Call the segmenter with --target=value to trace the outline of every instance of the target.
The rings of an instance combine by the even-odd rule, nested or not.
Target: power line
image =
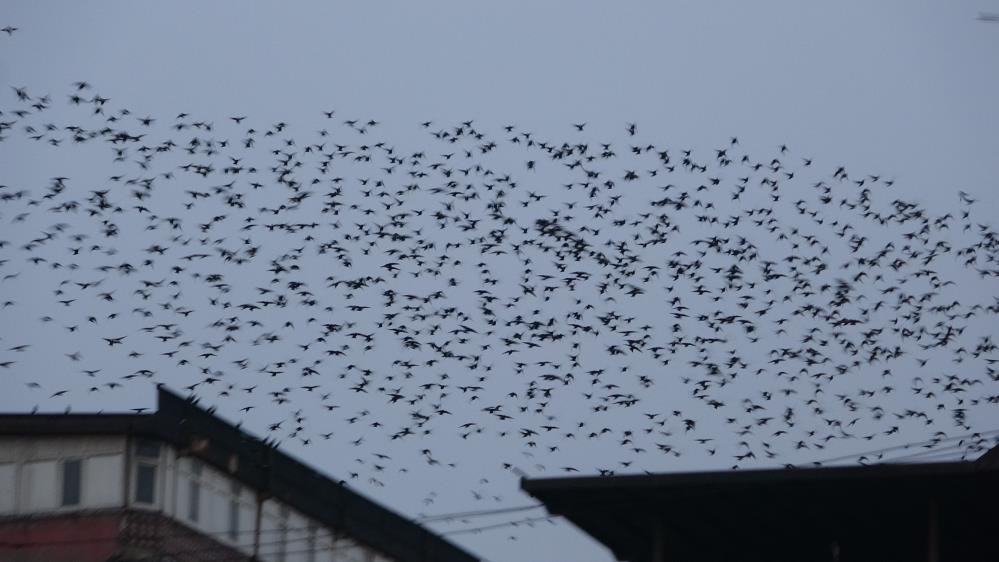
[[[978,442],[974,443],[962,444],[956,444],[945,447],[937,448],[931,448],[898,457],[888,459],[893,462],[913,460],[917,460],[944,455],[954,455],[961,452],[962,456],[972,452],[981,452],[988,449],[986,446]]]
[[[341,535],[326,530],[320,527],[287,527],[283,528],[260,530],[261,533],[307,531],[324,531],[313,535],[294,537],[285,537],[281,539],[264,541],[257,543],[258,548],[305,541],[329,539],[335,541],[350,539],[348,535]],[[158,534],[148,537],[149,540],[183,537],[193,535],[207,535],[209,539],[219,543],[214,546],[170,551],[169,554],[182,554],[223,549],[238,549],[246,545],[221,543],[210,535],[233,534],[228,531],[203,531],[195,529],[190,529]],[[119,539],[120,535],[99,537],[88,537],[76,539],[19,541],[0,540],[0,549],[11,549],[16,550],[36,546],[88,544],[114,541]],[[527,518],[439,533],[440,535],[461,534],[517,525],[535,521],[549,520],[559,515],[547,515],[538,517]],[[543,503],[529,506],[520,506],[495,510],[483,510],[476,512],[466,512],[470,516],[499,514],[497,513],[520,511],[543,507]],[[335,548],[364,548],[364,544],[354,543],[346,545],[340,545]],[[257,530],[239,530],[238,534],[253,533]],[[457,517],[452,514],[443,514],[435,517]]]
[[[273,546],[289,545],[293,543],[299,543],[303,541],[318,541],[325,538],[330,538],[335,543],[347,537],[319,536],[317,535],[294,538],[285,537],[278,540],[259,542],[256,546],[261,549]],[[168,551],[164,554],[175,555],[191,554],[201,552],[228,549],[237,550],[240,548],[245,548],[245,545],[228,545],[220,543],[214,546],[184,549]],[[353,542],[350,544],[334,544],[329,547],[322,547],[322,549],[329,550],[341,550],[353,548],[370,548],[360,543]],[[301,552],[320,551],[321,547],[315,546]]]
[[[119,539],[119,537],[103,537],[101,538],[89,538],[74,540],[52,541],[0,541],[0,550],[18,550],[34,546],[41,546],[66,545],[111,542]],[[237,551],[254,545],[234,545],[215,541],[216,545],[163,551],[169,555],[179,555],[227,550]],[[268,547],[293,544],[313,540],[332,539],[334,543],[349,537],[323,536],[317,535],[293,538],[286,537],[282,539],[260,542],[255,544],[260,550]],[[361,543],[352,542],[348,544],[334,544],[328,547],[321,547],[317,546],[297,552],[301,553],[341,550],[356,548],[371,548]],[[219,560],[238,560],[248,558],[251,554],[243,552],[224,557]],[[171,535],[158,535],[145,539],[150,540],[162,539]],[[186,533],[176,533],[172,536],[196,535],[197,531]]]
[[[307,554],[312,553],[316,554],[324,552],[335,552],[339,550],[344,550],[353,546],[349,545],[335,545],[328,547],[320,547],[297,550],[285,551],[285,556],[301,554]],[[250,558],[250,554],[233,554],[231,555],[211,558],[206,562],[241,562]],[[180,554],[180,552],[170,552],[169,555]]]
[[[905,458],[894,460],[892,461],[902,464],[908,464],[932,462],[958,462],[964,460],[964,456],[961,451],[955,451],[935,451],[921,457],[915,458]]]
[[[449,531],[441,533],[443,535],[452,535],[479,532],[492,529],[510,526],[515,526],[532,522],[550,520],[562,516],[554,514],[551,515],[528,518],[489,525]]]
[[[109,536],[99,537],[89,537],[74,539],[22,541],[0,540],[0,548],[9,548],[16,549],[30,546],[51,545],[66,545],[96,543],[118,540],[121,534]],[[256,529],[239,530],[234,532],[226,531],[205,531],[193,528],[156,534],[147,537],[154,540],[158,539],[182,537],[192,535],[204,535],[212,540],[216,540],[212,535],[230,535],[234,534],[241,535],[258,532]],[[327,531],[325,527],[319,526],[315,527],[289,527],[273,529],[260,529],[259,533],[311,531],[315,529],[317,538],[330,538],[334,540],[348,538],[347,535],[340,536],[334,531]],[[182,523],[172,518],[166,518],[173,522]],[[330,534],[324,535],[318,531]]]
[[[116,541],[121,535],[101,537],[89,537],[76,539],[19,541],[0,540],[0,549],[11,549],[16,550],[36,546],[87,544]],[[553,514],[526,518],[444,532],[439,534],[446,535],[471,533],[553,519],[561,516]],[[326,532],[298,537],[282,537],[281,539],[264,541],[256,544],[260,548],[313,540],[317,541],[327,539],[337,542],[351,537],[331,532]],[[245,548],[246,545],[229,544],[216,541],[218,545],[205,547],[168,551],[173,555],[216,550]],[[151,540],[197,535],[223,534],[229,531],[209,532],[192,529],[190,530],[162,533],[147,538]],[[484,515],[543,507],[542,503],[530,506],[521,506],[499,510],[485,510],[470,513]],[[362,543],[335,545],[331,547],[318,547],[300,552],[333,550],[352,548],[367,548]],[[288,532],[306,530],[318,530],[314,527],[288,527],[281,529],[267,529],[260,532]],[[243,530],[238,533],[256,532],[254,530]]]
[[[209,531],[190,527],[188,529],[159,533],[151,538],[157,539],[170,538],[198,534],[207,536],[215,540],[216,536],[232,537],[234,535],[240,536],[252,533],[269,534],[285,532],[316,531],[329,532],[328,537],[318,532],[316,538],[330,538],[337,539],[337,531],[327,531],[328,527],[322,526],[310,526],[306,527],[282,527],[267,529],[249,529]],[[433,523],[466,518],[496,515],[536,509],[545,507],[540,502],[536,504],[470,511],[445,513],[418,517],[412,521],[423,523]],[[40,541],[18,541],[0,540],[0,548],[21,548],[40,545],[58,545],[83,544],[116,540],[118,535],[105,537],[88,537],[84,538]],[[174,518],[167,518],[178,525],[187,525],[181,520]]]
[[[512,507],[483,510],[438,514],[419,517],[413,520],[415,522],[427,523],[441,521],[471,517],[486,516],[498,514],[529,510],[544,507],[540,502],[536,504]]]
[[[318,546],[296,551],[285,551],[286,555],[337,551],[358,548],[372,548],[361,543],[353,542],[349,544],[334,544],[345,539],[352,540],[347,536],[338,536],[332,533],[295,537],[285,537],[281,539],[258,542],[255,546],[260,549],[276,546],[296,544],[305,541],[318,541],[328,539],[333,541],[334,545],[322,547]],[[64,540],[0,541],[0,550],[18,550],[35,546],[46,546],[100,543],[118,540],[121,536],[108,536]],[[548,515],[514,520],[440,533],[442,535],[452,535],[481,532],[499,528],[522,525],[545,520],[551,521],[560,515]],[[227,544],[215,540],[215,545],[187,549],[167,550],[163,554],[176,555],[210,552],[224,549],[237,551],[249,545]],[[147,538],[151,540],[201,534],[207,534],[196,530],[160,534]],[[249,557],[249,553],[241,553],[213,558],[213,562],[219,562],[233,560],[243,560]],[[303,530],[307,528],[290,528],[272,529],[266,531],[282,531]]]
[[[843,460],[852,460],[864,456],[880,454],[892,451],[901,450],[921,445],[932,444],[936,444],[978,436],[982,437],[993,434],[999,434],[999,429],[990,430],[970,433],[968,434],[938,439],[932,439],[916,442],[911,442],[906,444],[867,451],[825,459],[817,462],[824,463],[836,462]]]

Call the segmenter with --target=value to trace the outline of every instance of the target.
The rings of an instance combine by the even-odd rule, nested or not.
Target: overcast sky
[[[736,135],[746,150],[767,156],[786,143],[795,155],[894,179],[907,198],[933,208],[959,208],[958,189],[974,195],[978,220],[994,217],[999,198],[999,25],[975,20],[979,12],[999,11],[999,3],[988,1],[937,2],[902,0],[871,2],[586,2],[295,2],[5,2],[0,9],[0,25],[20,28],[13,36],[0,35],[0,108],[14,106],[12,86],[52,95],[60,109],[75,80],[85,80],[116,106],[169,123],[181,111],[223,124],[228,116],[246,115],[262,129],[282,120],[305,137],[320,128],[323,110],[336,110],[338,118],[378,119],[393,142],[413,152],[429,145],[420,121],[454,124],[471,119],[497,134],[508,123],[553,139],[571,132],[571,123],[586,122],[595,135],[622,139],[626,123],[638,123],[646,141],[709,154]],[[523,505],[533,501],[516,493],[517,480],[501,469],[487,442],[471,447],[457,441],[434,454],[461,467],[451,472],[413,470],[413,477],[387,478],[385,487],[356,483],[359,490],[408,515]],[[105,147],[51,151],[23,142],[19,131],[0,144],[0,184],[40,191],[58,174],[88,182],[92,190],[111,172]],[[452,537],[476,553],[493,561],[550,560],[609,561],[609,552],[566,524],[542,525],[513,535],[508,529]],[[152,390],[133,385],[122,395],[45,402],[23,384],[31,379],[57,389],[64,371],[81,367],[61,359],[72,348],[20,357],[8,391],[0,394],[0,410],[49,409],[151,406]],[[45,346],[47,331],[33,320],[40,312],[20,307],[12,314],[2,312],[2,341]],[[352,449],[289,445],[291,452],[339,478],[356,469]],[[28,303],[51,290],[25,269],[24,277],[3,289],[2,299]],[[727,464],[695,457],[660,470],[720,469]],[[81,350],[90,365],[107,366],[116,361],[100,348]],[[0,221],[0,239],[20,236],[5,209]],[[519,466],[534,476],[560,475],[531,469],[544,460],[518,456]],[[995,289],[969,280],[969,293],[986,302]],[[577,451],[574,461],[591,471],[598,463],[593,452]],[[432,528],[441,531],[514,519],[509,516]],[[419,445],[389,453],[420,462]],[[251,427],[261,433],[269,419],[265,403]],[[999,427],[994,416],[975,420],[981,430]],[[819,459],[858,451],[854,448],[823,451]],[[237,410],[221,409],[235,420]]]

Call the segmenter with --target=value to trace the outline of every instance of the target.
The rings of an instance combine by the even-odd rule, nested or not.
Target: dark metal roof
[[[160,386],[158,392],[158,410],[153,414],[0,414],[0,435],[79,435],[124,434],[161,440],[172,444],[188,454],[195,455],[251,487],[269,494],[322,523],[345,532],[357,540],[400,562],[471,562],[479,559],[424,528],[350,489],[199,407],[195,401],[182,398]]]
[[[551,513],[561,515],[610,548],[619,559],[633,562],[652,561],[659,531],[666,560],[730,561],[831,560],[830,545],[835,541],[842,549],[841,560],[924,560],[929,510],[937,510],[942,532],[942,560],[999,560],[999,543],[991,541],[995,507],[999,498],[999,471],[994,464],[963,462],[931,464],[891,464],[867,466],[536,479],[522,480],[522,489],[543,502]]]

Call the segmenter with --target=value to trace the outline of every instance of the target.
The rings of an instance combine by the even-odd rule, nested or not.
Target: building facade
[[[94,562],[136,560],[190,562],[226,561],[297,562],[470,562],[476,558],[412,522],[384,508],[236,428],[190,402],[160,388],[158,412],[151,414],[0,415],[0,560],[18,562]]]

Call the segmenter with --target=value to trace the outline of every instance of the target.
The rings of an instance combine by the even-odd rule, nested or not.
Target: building
[[[103,562],[107,561],[240,562],[472,562],[474,557],[418,525],[368,499],[206,411],[193,402],[159,388],[157,412],[132,414],[0,415],[0,560],[7,562]]]
[[[544,503],[550,513],[563,516],[609,548],[618,559],[631,562],[718,561],[745,562],[759,561],[780,562],[998,561],[999,547],[996,531],[999,520],[999,447],[974,462],[923,464],[887,464],[866,466],[538,479],[522,480],[522,489]]]

